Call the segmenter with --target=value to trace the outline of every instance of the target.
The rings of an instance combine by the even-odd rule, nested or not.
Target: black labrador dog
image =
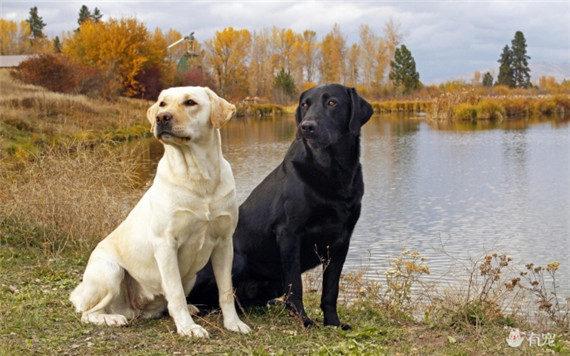
[[[364,189],[360,160],[360,129],[372,115],[372,106],[358,95],[355,89],[336,84],[318,86],[305,92],[301,95],[296,114],[297,134],[282,163],[259,184],[240,207],[238,225],[234,234],[234,255],[233,276],[237,302],[243,307],[266,304],[271,300],[285,295],[286,306],[303,320],[305,327],[315,323],[306,315],[302,298],[302,273],[319,265],[323,264],[323,277],[321,305],[324,315],[324,325],[342,326],[346,330],[350,326],[341,324],[337,312],[337,300],[339,289],[339,279],[347,253],[353,229],[359,217]],[[188,299],[190,303],[207,307],[217,303],[217,293],[211,267],[208,266],[198,274],[196,283]]]

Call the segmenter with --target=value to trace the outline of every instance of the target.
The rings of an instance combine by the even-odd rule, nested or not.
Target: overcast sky
[[[494,68],[502,47],[510,42],[515,31],[522,30],[527,38],[528,53],[531,57],[531,68],[536,67],[535,73],[552,70],[554,74],[570,74],[570,1],[547,2],[543,1],[478,1],[474,2],[424,1],[377,2],[373,1],[298,1],[294,2],[244,1],[188,1],[184,2],[144,1],[24,1],[0,0],[2,17],[10,19],[25,19],[30,7],[36,5],[47,26],[46,32],[51,36],[76,28],[78,8],[84,3],[91,8],[98,6],[103,13],[105,18],[133,16],[145,22],[149,28],[159,27],[163,29],[173,28],[185,34],[194,31],[199,40],[208,39],[217,30],[227,26],[242,27],[253,29],[268,28],[274,26],[291,28],[298,31],[314,29],[320,37],[330,30],[334,23],[339,23],[349,43],[358,40],[358,26],[366,23],[378,32],[390,17],[400,23],[405,36],[404,43],[411,49],[423,82],[430,83],[461,77],[474,71]]]

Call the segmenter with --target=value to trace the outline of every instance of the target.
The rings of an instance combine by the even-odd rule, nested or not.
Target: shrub
[[[467,103],[461,103],[454,107],[453,108],[453,117],[457,119],[457,120],[468,121],[475,121],[477,117],[477,110],[475,106],[471,104]]]
[[[505,116],[505,110],[503,106],[501,106],[496,100],[483,99],[477,106],[477,117],[478,119],[502,121]]]
[[[175,81],[175,85],[180,86],[202,86],[209,87],[215,91],[215,84],[213,78],[206,72],[201,67],[197,67],[192,69],[185,73],[177,73]]]
[[[52,91],[68,93],[73,92],[77,87],[79,83],[79,78],[76,74],[73,64],[63,56],[52,54],[43,54],[31,58],[21,63],[13,73],[16,78],[26,83],[42,86]]]
[[[62,93],[83,94],[92,97],[102,97],[108,99],[112,99],[118,95],[119,88],[117,80],[112,76],[94,68],[78,64],[70,60],[66,56],[55,54],[43,54],[33,57],[21,63],[12,73],[14,77],[26,83],[41,86],[49,90]]]
[[[163,87],[161,79],[161,69],[156,65],[154,65],[145,69],[138,73],[135,79],[141,86],[140,93],[140,97],[144,99],[151,100],[155,100],[158,96]]]

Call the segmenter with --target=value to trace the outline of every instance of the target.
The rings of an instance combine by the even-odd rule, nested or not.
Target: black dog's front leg
[[[321,301],[321,308],[324,314],[324,325],[339,326],[345,330],[351,329],[349,324],[341,324],[337,312],[337,300],[339,292],[339,281],[346,256],[348,251],[349,243],[344,241],[330,247],[328,252],[329,254],[328,258],[324,263],[323,279]]]
[[[286,231],[278,231],[277,241],[280,253],[282,274],[283,286],[285,294],[285,303],[288,309],[292,310],[295,314],[301,318],[305,327],[315,324],[306,314],[303,303],[302,297],[303,297],[301,272],[300,255],[300,242],[298,236],[289,235]]]

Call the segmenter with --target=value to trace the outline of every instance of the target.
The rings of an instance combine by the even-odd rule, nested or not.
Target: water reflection
[[[368,267],[370,277],[380,276],[389,264],[389,258],[395,256],[404,248],[416,249],[428,256],[434,280],[452,280],[465,273],[462,264],[471,258],[477,258],[487,251],[501,251],[512,255],[515,261],[545,263],[554,260],[567,262],[570,227],[570,171],[569,167],[570,127],[567,121],[522,120],[496,124],[485,123],[442,125],[429,125],[423,121],[399,117],[383,118],[373,117],[363,130],[362,159],[366,187],[361,218],[356,227],[345,269]],[[243,201],[251,191],[282,159],[295,133],[294,117],[277,119],[231,121],[222,131],[223,149],[226,158],[231,162],[236,180],[239,202]],[[155,160],[162,154],[161,145],[152,140],[144,154]],[[568,293],[570,271],[567,263],[562,263],[562,288]],[[150,165],[149,174],[155,169]]]

